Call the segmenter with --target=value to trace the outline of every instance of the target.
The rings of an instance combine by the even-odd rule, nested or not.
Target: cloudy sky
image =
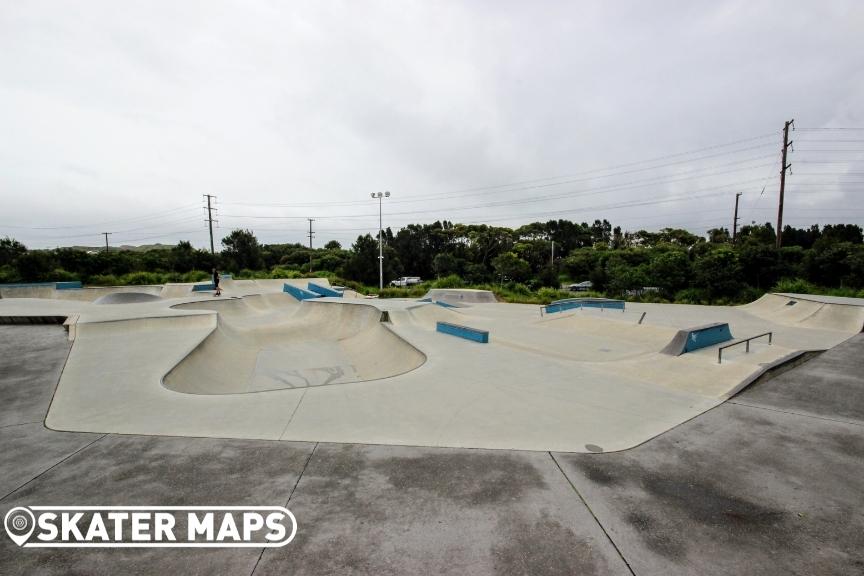
[[[795,118],[785,223],[864,222],[864,3],[857,1],[598,2],[580,1],[321,1],[262,2],[92,0],[85,2],[0,0],[0,237],[10,235],[33,247],[99,244],[108,231],[113,244],[173,243],[184,238],[203,248],[207,242],[201,194],[216,195],[220,237],[236,227],[251,228],[263,242],[306,242],[307,218],[315,218],[316,246],[335,238],[347,246],[360,234],[378,231],[378,205],[369,193],[390,190],[383,206],[385,227],[440,220],[515,226],[536,220],[605,218],[627,230],[686,227],[695,232],[731,224],[735,193],[740,191],[743,222],[775,220],[783,121]]]

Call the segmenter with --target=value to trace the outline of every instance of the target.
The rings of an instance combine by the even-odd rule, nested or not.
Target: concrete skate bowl
[[[424,300],[439,301],[450,304],[472,304],[493,303],[498,302],[493,292],[487,290],[465,289],[431,289],[423,297]]]
[[[215,310],[218,314],[217,325],[213,332],[163,378],[163,385],[170,390],[192,394],[233,394],[351,383],[387,378],[408,372],[422,365],[426,359],[425,355],[381,324],[381,312],[373,306],[322,302],[297,302],[286,294],[264,294],[210,302],[199,302],[176,305],[177,309]]]
[[[160,296],[144,292],[115,292],[101,296],[92,302],[93,304],[102,305],[130,304],[137,303],[144,303],[164,300]]]
[[[776,323],[825,330],[830,330],[851,333],[858,333],[864,331],[864,299],[856,298],[837,298],[815,295],[783,294],[770,293],[749,304],[740,307],[754,315]]]

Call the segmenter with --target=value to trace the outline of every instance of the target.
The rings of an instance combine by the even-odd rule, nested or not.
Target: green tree
[[[520,258],[514,252],[508,252],[499,255],[493,259],[491,263],[497,275],[502,276],[515,282],[523,282],[529,278],[531,274],[531,268],[528,262]]]
[[[456,257],[448,253],[438,253],[433,259],[432,267],[437,277],[442,277],[458,273],[459,269],[459,262]]]
[[[378,241],[369,234],[358,237],[352,247],[351,253],[343,267],[344,275],[349,279],[369,285],[378,285],[379,279],[379,269],[378,258],[379,254]],[[383,276],[385,285],[391,280],[400,276],[402,272],[402,266],[397,253],[392,247],[384,245],[384,258]]]
[[[713,228],[708,230],[708,242],[715,244],[721,244],[730,243],[731,237],[728,229],[722,227],[720,228]]]
[[[818,285],[836,287],[844,283],[850,275],[856,249],[856,245],[850,242],[832,242],[829,237],[823,236],[805,256],[804,265],[807,280]]]
[[[14,264],[15,260],[27,252],[27,248],[21,243],[7,236],[1,239],[0,240],[0,266],[9,265]]]
[[[236,229],[231,232],[228,236],[222,239],[222,243],[223,249],[221,254],[224,266],[229,269],[238,272],[243,269],[255,270],[263,268],[262,249],[256,237],[251,231]]]
[[[22,280],[26,282],[37,282],[50,281],[54,279],[54,270],[56,267],[56,262],[51,253],[43,250],[31,250],[17,257],[15,263]]]
[[[692,273],[691,263],[686,252],[679,250],[669,250],[654,255],[648,267],[649,282],[654,286],[660,288],[664,296],[671,298],[676,292],[687,287]]]
[[[694,263],[694,284],[698,287],[705,289],[710,298],[736,296],[743,286],[741,270],[736,252],[730,248],[724,247],[713,250]]]

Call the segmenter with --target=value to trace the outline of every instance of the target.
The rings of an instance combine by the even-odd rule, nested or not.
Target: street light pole
[[[373,199],[376,198],[379,200],[379,252],[379,290],[383,290],[383,227],[382,220],[383,198],[391,196],[389,191],[384,192],[379,192],[370,194]]]

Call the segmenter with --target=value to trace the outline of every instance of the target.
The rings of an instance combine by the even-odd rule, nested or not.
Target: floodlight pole
[[[379,192],[370,194],[373,199],[376,198],[379,200],[379,257],[378,255],[379,263],[379,290],[383,289],[383,222],[382,218],[383,212],[383,198],[391,196],[389,191]]]

